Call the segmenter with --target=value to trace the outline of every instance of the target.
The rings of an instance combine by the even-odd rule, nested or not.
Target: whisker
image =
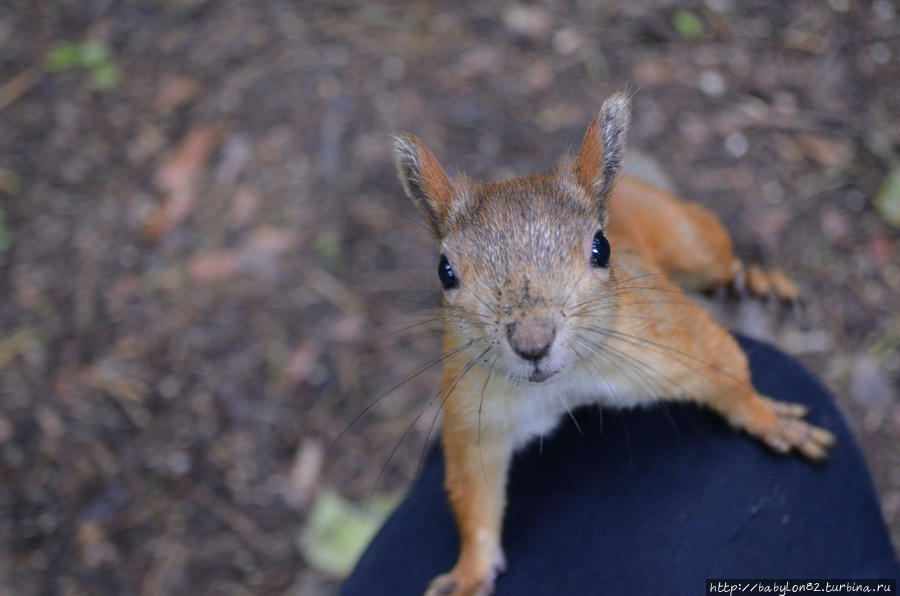
[[[436,317],[406,325],[397,329],[391,330],[391,331],[377,337],[372,340],[373,343],[377,343],[385,340],[409,330],[425,325],[441,321],[440,317]]]
[[[484,299],[475,292],[467,285],[463,284],[462,287],[463,291],[466,291],[483,305],[488,312],[492,312],[493,310]]]
[[[485,392],[495,366],[500,356],[499,352],[495,357],[491,365],[481,392],[478,411],[478,440],[479,454],[483,476],[485,481],[485,485],[490,491],[490,485],[488,481],[484,464],[481,439],[482,406],[483,407]]]
[[[590,366],[596,369],[598,373],[601,373],[601,378],[607,386],[610,391],[610,395],[613,399],[617,406],[616,411],[623,423],[623,429],[625,433],[629,464],[630,469],[634,468],[633,457],[630,439],[630,435],[627,428],[627,419],[624,414],[625,406],[615,387],[605,378],[597,365],[591,359],[583,360]],[[585,343],[581,336],[576,336],[576,340],[589,349],[593,350],[589,344]],[[607,361],[612,363],[613,361],[607,358]],[[601,353],[600,356],[606,356]],[[601,409],[601,418],[602,416],[602,407]]]
[[[614,365],[618,361],[620,366],[627,366],[628,370],[620,369],[633,382],[638,382],[629,371],[639,376],[643,387],[654,406],[661,410],[669,422],[676,436],[676,440],[680,443],[680,433],[674,419],[663,401],[653,398],[660,397],[653,390],[651,382],[659,383],[659,390],[665,392],[659,380],[647,376],[642,368],[653,373],[675,386],[685,395],[692,395],[684,386],[642,360],[606,344],[601,347],[585,343],[586,339],[579,337],[578,340],[590,350]],[[608,387],[613,387],[607,382]]]
[[[644,361],[632,355],[628,354],[609,345],[605,344],[600,351],[605,350],[611,350],[617,354],[622,364],[630,364],[628,367],[641,377],[646,383],[646,389],[651,402],[654,406],[662,411],[669,421],[676,435],[676,439],[680,441],[680,434],[676,424],[663,400],[655,399],[660,396],[651,390],[650,381],[655,380],[647,377],[643,370],[636,367],[641,367],[657,375],[676,387],[682,394],[694,397],[694,401],[698,401],[695,396],[682,385],[667,375],[656,368],[651,366]],[[660,384],[657,378],[656,382],[659,383],[659,391],[666,392],[665,388]]]
[[[601,303],[612,308],[618,308],[626,306],[666,304],[683,304],[684,300],[645,300],[629,301],[625,302],[617,300],[620,296],[633,295],[633,291],[619,293],[611,292],[606,293],[602,296],[581,302],[570,309],[579,312],[585,307],[594,304]],[[680,294],[677,292],[670,292],[674,294]],[[645,289],[653,289],[651,288],[642,288]]]
[[[648,400],[653,401],[659,396],[652,386],[651,381],[641,369],[630,359],[626,358],[627,354],[608,345],[601,346],[598,344],[592,345],[588,344],[588,348],[614,366],[618,365],[621,372],[627,376],[629,381],[640,387],[647,395]]]
[[[644,338],[615,330],[600,328],[595,328],[594,330],[610,337],[616,337],[622,341],[628,342],[636,346],[643,345],[656,352],[662,355],[667,355],[663,351],[670,352],[682,356],[700,364],[724,376],[732,381],[738,386],[745,389],[747,385],[746,381],[739,379],[731,374],[714,365],[684,351]],[[674,356],[669,355],[669,357],[696,372],[703,375],[700,371]],[[704,375],[707,379],[711,380],[708,376]]]
[[[485,335],[473,340],[442,355],[424,366],[397,384],[381,395],[368,405],[358,414],[351,420],[329,447],[325,454],[330,454],[334,447],[352,426],[363,416],[379,403],[383,399],[410,381],[464,350],[485,340]]]
[[[568,416],[575,426],[579,434],[579,435],[583,436],[583,432],[578,422],[568,404],[565,399],[561,393],[555,393],[560,402],[564,407],[568,415]]]
[[[611,312],[605,315],[603,311],[595,312],[591,310],[587,310],[578,313],[579,316],[586,317],[594,317],[600,320],[608,320],[613,322],[617,319],[628,319],[650,321],[662,323],[671,323],[671,319],[668,319],[643,315],[630,315]]]
[[[430,400],[428,404],[422,409],[412,422],[408,425],[398,441],[396,442],[387,459],[383,465],[376,479],[369,497],[366,510],[368,510],[372,498],[382,477],[390,463],[403,441],[424,413],[428,407],[440,393],[439,391],[436,396]],[[491,349],[487,348],[482,354],[471,360],[466,366],[466,371],[485,354]]]
[[[490,346],[474,359],[470,361],[454,379],[444,398],[442,400],[433,418],[424,442],[422,451],[420,454],[417,476],[421,471],[426,449],[438,417],[453,393],[457,385],[469,370],[483,357],[491,350]]]

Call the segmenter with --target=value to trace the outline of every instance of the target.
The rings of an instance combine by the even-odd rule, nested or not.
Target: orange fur
[[[751,382],[747,360],[734,338],[682,292],[682,288],[707,289],[744,277],[753,292],[796,298],[796,287],[782,272],[744,269],[722,224],[707,209],[625,176],[614,187],[628,119],[628,98],[614,95],[591,122],[577,157],[554,172],[480,186],[466,179],[448,180],[433,155],[413,136],[397,139],[398,169],[408,194],[424,211],[447,262],[451,263],[459,282],[445,291],[445,362],[441,383],[446,486],[459,528],[462,549],[455,568],[433,580],[427,595],[473,596],[491,593],[495,577],[505,566],[500,540],[507,472],[512,453],[531,438],[550,431],[565,410],[560,397],[570,398],[573,406],[588,403],[624,406],[646,403],[664,395],[667,399],[692,401],[715,410],[733,425],[780,452],[794,450],[811,459],[822,459],[833,439],[829,433],[802,421],[803,407],[774,401],[757,393]],[[643,368],[657,384],[651,391],[628,374],[623,362]],[[613,250],[604,262],[602,236]]]

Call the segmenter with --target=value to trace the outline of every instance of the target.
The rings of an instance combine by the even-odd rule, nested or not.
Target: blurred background
[[[578,143],[591,116],[606,96],[630,82],[636,89],[628,168],[712,208],[728,224],[740,255],[794,274],[807,296],[803,312],[765,301],[710,301],[727,325],[774,342],[812,368],[835,393],[866,453],[896,544],[900,537],[900,18],[891,0],[516,2],[389,3],[385,2],[4,0],[0,20],[0,593],[99,593],[332,594],[380,519],[413,477],[436,411],[428,404],[436,388],[436,369],[412,376],[439,354],[438,328],[430,321],[439,298],[432,241],[395,179],[387,134],[408,129],[424,139],[447,167],[485,180],[545,169]],[[370,411],[365,406],[408,378]]]

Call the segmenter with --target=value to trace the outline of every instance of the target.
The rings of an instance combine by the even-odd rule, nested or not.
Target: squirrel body
[[[575,160],[565,160],[555,171],[481,185],[461,176],[451,180],[421,141],[409,134],[394,138],[399,176],[407,194],[422,211],[440,248],[439,275],[444,288],[444,358],[440,386],[446,486],[460,532],[461,552],[455,568],[432,581],[427,596],[489,594],[505,565],[500,536],[509,463],[514,452],[538,436],[546,435],[573,409],[586,403],[619,408],[652,404],[660,400],[696,402],[721,414],[728,422],[780,452],[795,450],[812,459],[824,459],[832,435],[801,420],[806,410],[800,405],[776,402],[754,391],[746,358],[733,337],[682,291],[710,289],[743,280],[751,290],[795,300],[797,287],[780,272],[747,268],[735,257],[728,232],[710,211],[627,176],[618,176],[629,117],[629,98],[620,93],[607,100],[590,124]]]

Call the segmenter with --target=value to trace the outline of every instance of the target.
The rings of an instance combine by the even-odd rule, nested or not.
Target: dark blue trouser
[[[496,595],[704,594],[706,578],[724,577],[737,578],[897,578],[900,571],[861,452],[829,394],[809,372],[778,350],[752,340],[740,339],[750,359],[754,384],[761,392],[780,400],[804,403],[812,407],[809,420],[832,431],[838,439],[827,464],[809,463],[798,455],[777,456],[754,439],[730,429],[720,417],[690,405],[677,405],[620,412],[583,408],[576,413],[582,433],[567,418],[541,446],[537,440],[513,458],[502,539],[509,570],[497,579]],[[342,589],[343,596],[420,595],[433,577],[452,568],[458,553],[458,534],[443,487],[443,463],[439,448],[433,450],[407,498],[384,525]]]

